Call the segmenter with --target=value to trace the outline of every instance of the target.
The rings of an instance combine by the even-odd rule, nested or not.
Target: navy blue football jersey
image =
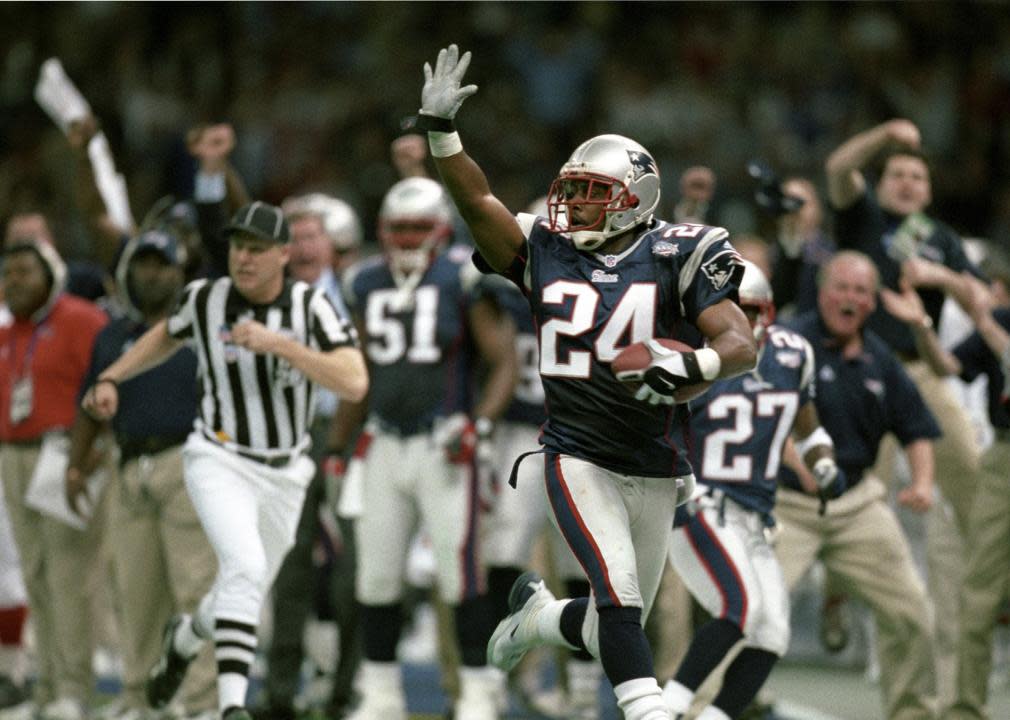
[[[687,341],[699,335],[693,324],[703,310],[727,298],[735,300],[743,266],[724,229],[696,224],[669,224],[658,220],[619,256],[579,251],[567,234],[551,232],[545,219],[523,214],[517,217],[527,240],[507,274],[526,294],[538,333],[539,369],[545,392],[547,417],[541,438],[549,451],[572,455],[624,474],[655,477],[681,476],[691,472],[684,439],[689,414],[685,406],[653,406],[635,399],[632,390],[614,377],[609,363],[628,345],[659,336]]]
[[[783,447],[792,430],[799,409],[815,397],[815,363],[813,349],[801,335],[780,326],[772,325],[767,329],[767,337],[754,370],[743,375],[717,380],[705,394],[692,402],[692,437],[691,460],[699,481],[722,490],[742,505],[763,514],[770,513],[773,507]]]
[[[483,292],[478,288],[484,280],[471,263],[469,248],[454,246],[435,258],[414,290],[405,292],[398,288],[383,257],[372,257],[349,269],[345,281],[346,300],[362,331],[362,347],[370,373],[369,413],[405,435],[428,430],[436,418],[470,410],[473,400],[473,373],[478,355],[469,329],[468,312]]]

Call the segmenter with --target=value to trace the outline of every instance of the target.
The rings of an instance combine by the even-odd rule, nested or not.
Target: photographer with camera
[[[748,166],[748,172],[758,183],[754,197],[758,206],[774,219],[777,246],[770,278],[780,317],[799,315],[816,307],[818,272],[836,251],[836,242],[825,232],[823,204],[812,180],[794,175],[783,180],[763,162],[754,160]]]

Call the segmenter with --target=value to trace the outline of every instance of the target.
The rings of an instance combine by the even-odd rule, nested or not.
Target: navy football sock
[[[511,589],[514,583],[523,573],[522,568],[511,566],[489,567],[487,576],[488,588],[488,594],[492,603],[495,621],[500,621],[509,614],[508,602]]]
[[[590,595],[591,587],[589,581],[582,579],[570,579],[565,581],[566,596],[573,599],[582,598],[586,598]],[[581,647],[581,624],[580,627],[580,642],[578,643],[580,649],[571,651],[572,657],[577,660],[588,662],[594,661],[593,656],[585,649]]]
[[[459,645],[462,664],[466,666],[482,666],[486,664],[487,646],[496,624],[493,614],[492,600],[487,594],[464,600],[453,608],[456,635]]]
[[[588,597],[574,599],[568,602],[563,609],[560,620],[560,630],[565,640],[571,645],[579,649],[577,652],[585,652],[585,646],[582,636],[582,628],[588,606]]]
[[[765,682],[778,659],[777,655],[763,649],[747,647],[743,649],[726,670],[721,691],[715,699],[713,705],[724,711],[731,718],[738,718],[751,702]]]
[[[712,671],[725,657],[730,650],[743,636],[739,627],[730,621],[723,619],[715,619],[702,626],[695,634],[687,653],[680,665],[674,679],[683,686],[696,691]]]
[[[600,659],[605,673],[613,686],[617,686],[629,680],[654,677],[654,670],[652,654],[641,623],[641,609],[632,607],[607,607],[598,609],[599,619],[599,637]]]
[[[361,620],[364,657],[371,661],[378,662],[395,662],[397,645],[399,640],[403,621],[401,605],[397,603],[386,605],[361,605],[360,616]]]

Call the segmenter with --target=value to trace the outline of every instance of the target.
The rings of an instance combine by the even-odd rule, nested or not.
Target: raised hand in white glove
[[[455,117],[464,100],[477,92],[478,87],[473,84],[461,87],[460,83],[470,63],[471,54],[468,50],[460,57],[457,45],[452,44],[447,48],[443,48],[439,52],[433,71],[429,62],[424,64],[425,82],[422,91],[422,103],[419,113],[451,120]]]

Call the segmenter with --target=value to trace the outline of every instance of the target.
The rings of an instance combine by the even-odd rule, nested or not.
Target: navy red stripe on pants
[[[701,512],[691,517],[684,530],[696,555],[706,570],[722,597],[723,603],[723,610],[719,617],[734,622],[742,629],[747,619],[748,601],[746,588],[734,562],[723,546],[714,530]]]
[[[583,518],[573,499],[569,486],[560,466],[561,455],[548,452],[545,456],[545,481],[548,498],[562,534],[586,573],[595,596],[597,607],[621,607],[622,605],[611,583],[606,562],[598,545],[585,523]]]

